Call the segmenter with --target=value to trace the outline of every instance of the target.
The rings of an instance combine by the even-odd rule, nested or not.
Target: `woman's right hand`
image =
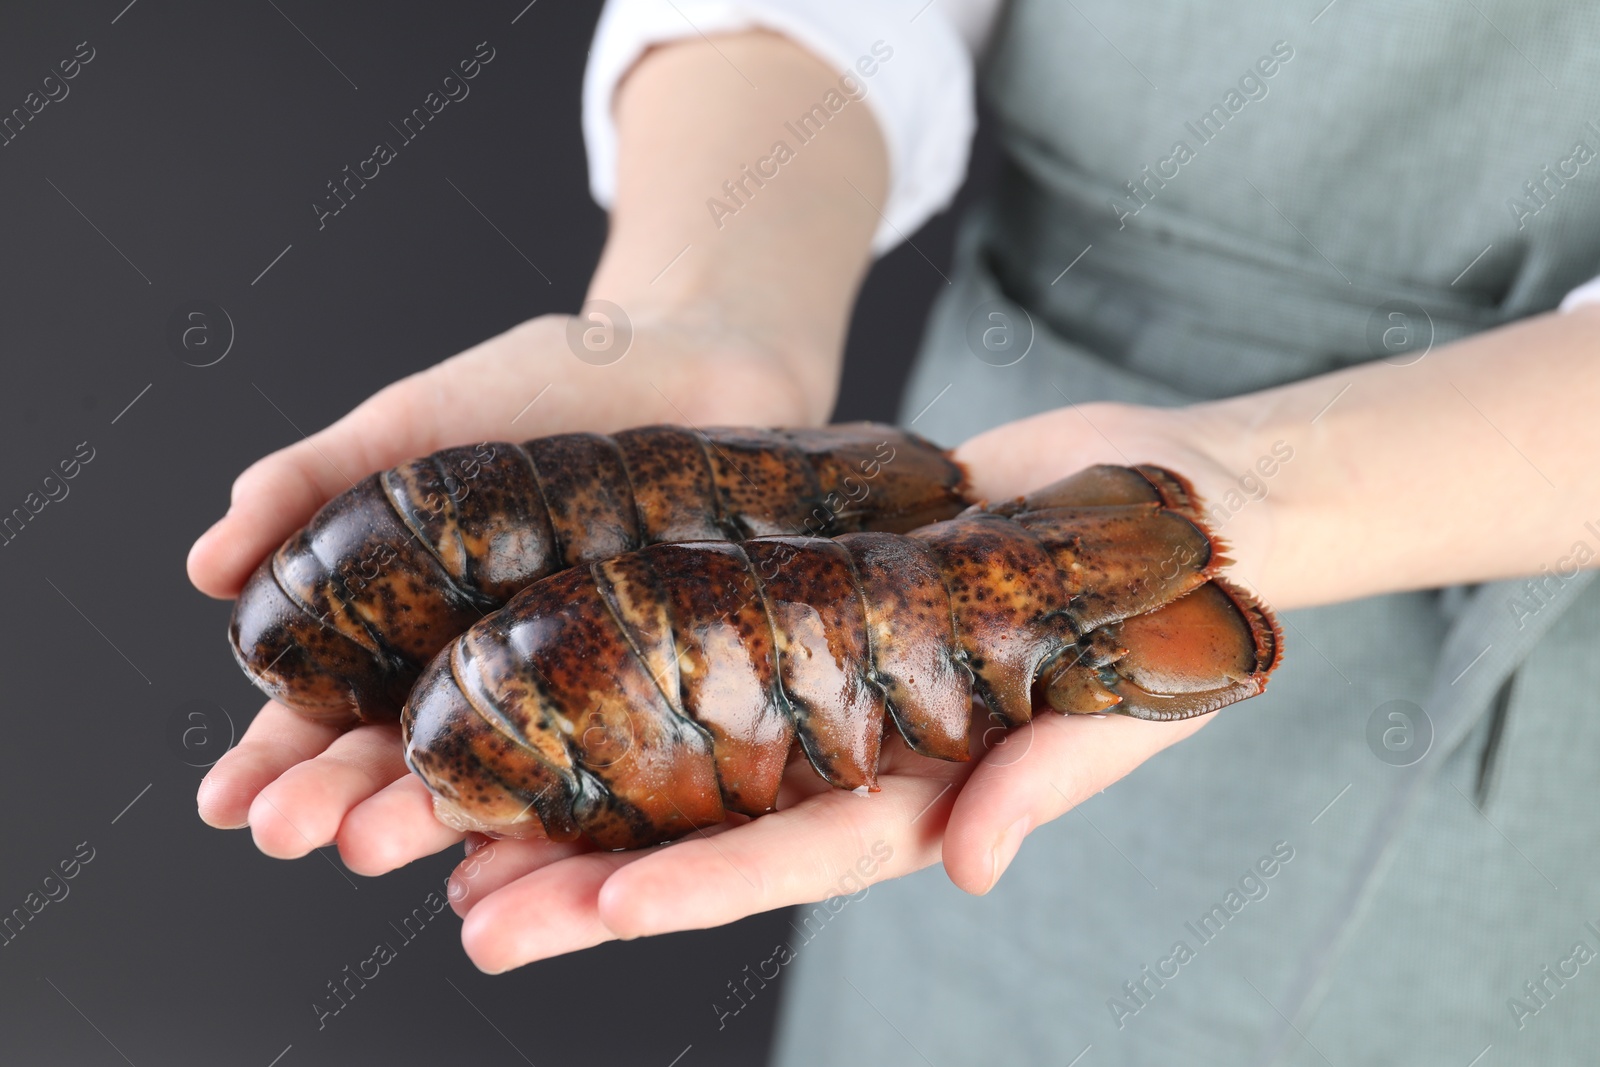
[[[582,322],[564,314],[537,317],[432,367],[385,387],[332,425],[255,462],[234,481],[228,512],[196,540],[188,556],[188,574],[198,590],[219,598],[236,597],[254,567],[323,504],[372,473],[445,447],[499,440],[520,440],[572,430],[610,431],[649,423],[799,425],[820,420],[785,370],[789,361],[747,339],[673,325],[630,325],[631,341],[619,359],[604,351],[581,360],[569,347],[568,330],[613,329],[612,342],[621,345],[624,332],[597,318]]]
[[[235,597],[258,563],[327,501],[371,473],[448,446],[492,440],[517,440],[572,430],[608,431],[647,423],[793,425],[819,421],[822,415],[785,372],[787,358],[744,339],[678,326],[634,324],[628,350],[613,363],[614,352],[585,350],[581,360],[568,345],[569,327],[604,329],[604,322],[553,315],[537,318],[428,369],[386,387],[334,424],[255,462],[234,481],[230,510],[191,547],[187,569],[195,586],[212,597]],[[295,858],[340,837],[348,864],[365,873],[377,873],[447,845],[460,836],[434,821],[424,788],[406,772],[396,725],[369,725],[346,731],[306,721],[277,702],[268,702],[235,747],[219,760],[199,787],[200,818],[217,828],[251,827],[258,847],[274,857]]]
[[[188,560],[193,584],[211,596],[235,597],[254,567],[328,500],[372,472],[447,446],[579,430],[606,431],[650,423],[797,425],[822,422],[833,407],[847,324],[888,188],[888,154],[871,110],[856,102],[829,120],[826,135],[807,144],[731,219],[719,218],[705,206],[741,168],[768,153],[790,117],[805,112],[839,85],[840,73],[782,36],[754,31],[706,41],[696,38],[651,49],[627,75],[612,104],[620,153],[608,242],[588,293],[620,306],[631,321],[631,345],[619,361],[569,342],[569,316],[539,317],[378,393],[333,425],[256,463],[237,479],[229,512],[195,542]],[[435,821],[426,788],[404,766],[398,726],[364,726],[342,733],[270,703],[200,785],[199,814],[214,827],[250,827],[259,848],[273,857],[294,858],[337,840],[346,864],[359,873],[378,874],[444,847],[460,836]],[[759,92],[741,72],[758,74]]]

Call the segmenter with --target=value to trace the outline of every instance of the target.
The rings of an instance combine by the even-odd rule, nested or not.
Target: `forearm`
[[[754,32],[705,40],[693,39],[652,50],[638,63],[617,92],[615,111],[619,140],[619,173],[610,234],[588,295],[622,306],[635,326],[678,332],[707,343],[703,374],[737,380],[743,392],[769,381],[773,390],[794,394],[792,421],[821,421],[832,407],[850,309],[870,258],[869,245],[887,185],[887,157],[875,119],[863,101],[850,101],[804,144],[785,126],[839,87],[838,74],[796,44],[776,35]]]
[[[1282,608],[1311,605],[1391,591],[1471,583],[1587,564],[1599,549],[1600,498],[1600,308],[1537,317],[1442,347],[1410,367],[1375,363],[1266,391],[1193,408],[1182,415],[1228,471],[1254,471],[1270,502],[1265,544],[1249,577],[1270,602]],[[1279,443],[1293,450],[1292,460],[1278,462],[1272,450]],[[1264,455],[1273,474],[1263,478],[1256,465]]]

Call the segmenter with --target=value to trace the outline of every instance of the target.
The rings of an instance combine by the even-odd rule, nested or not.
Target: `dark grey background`
[[[0,555],[4,602],[1,916],[20,906],[85,841],[95,857],[0,953],[0,1061],[36,1064],[321,1064],[408,1063],[669,1065],[750,1064],[765,1056],[777,995],[770,989],[719,1032],[711,1006],[745,965],[766,958],[787,929],[781,912],[721,930],[609,945],[495,978],[481,976],[461,954],[455,915],[441,913],[320,1033],[312,1004],[347,964],[354,966],[449,874],[457,849],[376,881],[344,873],[334,849],[290,864],[259,856],[245,832],[217,833],[196,819],[193,794],[201,775],[168,744],[174,716],[205,706],[223,744],[227,715],[240,732],[261,704],[223,644],[228,607],[192,591],[183,572],[187,546],[225,507],[231,478],[252,460],[332,421],[379,387],[541,312],[576,310],[604,235],[604,216],[587,197],[578,110],[580,77],[598,4],[565,2],[382,3],[98,1],[7,6],[0,18],[0,115],[17,106],[83,40],[97,55],[0,155],[4,385],[0,390],[0,515],[19,505],[83,441],[95,457]],[[902,247],[874,268],[854,324],[838,418],[891,418],[928,302],[944,281],[918,251]],[[320,233],[310,203],[483,40],[497,50],[465,101],[451,106]],[[170,315],[196,297],[215,301],[233,318],[237,342],[222,363],[201,370],[182,364],[164,340]],[[947,216],[913,239],[944,270],[952,230]],[[450,187],[451,180],[549,277],[549,284]]]

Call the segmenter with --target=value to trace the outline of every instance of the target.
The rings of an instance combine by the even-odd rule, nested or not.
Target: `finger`
[[[187,558],[188,573],[194,585],[209,596],[236,597],[253,568],[323,504],[367,475],[434,448],[437,417],[423,395],[429,390],[420,374],[389,386],[328,427],[254,463],[234,481],[229,511],[195,541]]]
[[[197,805],[201,819],[209,825],[221,829],[237,829],[247,825],[250,808],[260,791],[290,768],[324,751],[341,733],[337,728],[308,721],[277,702],[268,702],[253,720],[237,746],[225,753],[209,771],[198,788]]]
[[[463,919],[462,944],[473,963],[487,973],[495,974],[536,961],[613,940],[617,937],[599,918],[596,903],[601,888],[616,871],[637,861],[638,853],[589,853],[562,859],[541,868],[484,897]]]
[[[490,840],[464,857],[447,881],[447,894],[453,909],[463,918],[484,899],[513,882],[562,859],[593,851],[592,847],[580,842],[553,842],[542,839],[503,839]]]
[[[600,892],[599,911],[607,927],[621,936],[637,936],[719,925],[774,908],[854,893],[874,882],[906,874],[936,861],[951,782],[962,771],[955,767],[945,775],[882,777],[880,792],[863,797],[848,791],[832,790],[810,797],[798,805],[716,834],[698,834],[650,854],[614,875]]]
[[[398,724],[361,726],[335,739],[321,755],[287,769],[277,780],[263,788],[250,807],[249,820],[255,843],[267,855],[283,859],[297,858],[334,840],[347,813],[356,805],[407,773],[403,758]]]
[[[433,796],[420,779],[408,773],[356,804],[345,817],[336,835],[342,860],[350,870],[363,875],[377,876],[439,851],[462,839],[463,834],[442,824],[434,815]]]
[[[1054,819],[1129,773],[1152,755],[1201,729],[1210,716],[1172,723],[1147,722],[1122,716],[1069,716],[1047,713],[1007,735],[1005,744],[988,751],[957,797],[943,838],[943,860],[952,882],[969,893],[984,894],[997,882],[1029,831]]]

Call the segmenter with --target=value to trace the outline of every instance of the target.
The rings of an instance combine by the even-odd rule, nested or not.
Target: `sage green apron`
[[[1474,1065],[1600,1063],[1600,590],[1589,573],[1545,579],[1536,598],[1522,582],[1375,598],[1288,615],[1287,660],[1266,696],[1226,710],[1206,729],[1029,838],[998,888],[983,899],[960,894],[937,867],[797,918],[778,1041],[780,1064]],[[1005,155],[997,190],[964,229],[951,285],[936,306],[902,417],[945,443],[1031,413],[1097,399],[1171,405],[1256,390],[1383,356],[1397,375],[1435,345],[1553,308],[1567,290],[1600,272],[1600,6],[1589,0],[1342,0],[1121,3],[1110,0],[1019,0],[1003,16],[983,77]],[[1600,551],[1600,500],[1572,540]]]

